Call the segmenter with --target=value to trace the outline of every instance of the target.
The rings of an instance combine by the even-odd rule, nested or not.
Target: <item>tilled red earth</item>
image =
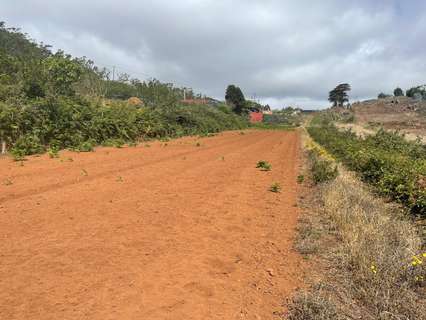
[[[0,319],[100,319],[150,319],[279,319],[285,300],[301,283],[301,257],[291,249],[298,215],[296,182],[299,153],[299,136],[297,132],[273,131],[245,131],[245,135],[230,131],[208,139],[186,138],[166,142],[158,142],[120,149],[100,148],[93,153],[62,152],[59,159],[51,159],[46,155],[31,158],[22,165],[6,158],[0,159]],[[272,172],[263,172],[255,168],[259,159],[272,163]],[[268,190],[273,182],[281,183],[281,193],[273,193]]]

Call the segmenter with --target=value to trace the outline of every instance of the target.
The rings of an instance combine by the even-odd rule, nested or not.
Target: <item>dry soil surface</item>
[[[292,247],[298,215],[296,178],[299,164],[299,136],[297,132],[273,131],[226,132],[210,138],[184,138],[166,142],[157,142],[119,149],[99,148],[93,153],[62,152],[59,159],[51,159],[46,155],[30,158],[21,164],[6,158],[0,159],[0,319],[74,319],[150,319],[279,319],[286,298],[301,284],[302,260]],[[272,163],[272,172],[263,172],[255,167],[259,159]],[[281,183],[282,193],[273,193],[268,190],[273,182]]]

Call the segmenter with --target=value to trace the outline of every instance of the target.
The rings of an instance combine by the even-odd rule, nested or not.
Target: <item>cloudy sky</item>
[[[262,103],[269,103],[276,108],[289,105],[316,108],[327,106],[327,93],[340,82],[349,82],[353,88],[351,95],[352,100],[374,97],[381,91],[390,93],[397,86],[405,88],[426,82],[426,1],[422,0],[257,0],[120,0],[0,0],[0,18],[10,26],[19,27],[33,38],[78,56],[87,56],[101,66],[109,67],[116,66],[118,70],[142,79],[152,77],[190,87],[199,92],[222,99],[227,85],[232,83],[240,86],[247,97],[256,96]]]

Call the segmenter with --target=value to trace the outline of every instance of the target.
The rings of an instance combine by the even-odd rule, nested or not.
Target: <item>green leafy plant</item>
[[[274,193],[279,193],[281,191],[281,187],[279,183],[276,182],[274,183],[270,186],[269,191],[273,192]]]
[[[257,163],[256,168],[258,168],[262,170],[263,171],[270,171],[272,169],[272,165],[266,161],[265,161],[262,160]]]
[[[50,158],[59,158],[59,148],[58,148],[55,146],[51,146],[47,151]]]
[[[323,159],[317,157],[313,157],[311,158],[312,166],[311,164],[312,176],[313,180],[315,184],[318,184],[323,183],[334,180],[338,175],[338,171],[337,166],[330,161],[329,160]]]
[[[94,146],[92,142],[90,141],[87,141],[83,142],[76,147],[75,150],[79,152],[93,152],[94,150]]]
[[[18,139],[14,144],[10,152],[16,161],[20,161],[23,160],[25,156],[33,154],[39,154],[43,152],[45,150],[40,140],[37,136],[31,135],[27,135],[29,136],[23,136],[19,138]]]
[[[308,127],[308,132],[315,141],[323,146],[327,151],[351,170],[358,172],[362,180],[372,185],[379,193],[407,206],[414,214],[426,215],[426,189],[425,185],[426,169],[426,146],[417,141],[411,142],[405,140],[403,136],[397,132],[387,132],[381,129],[374,135],[363,138],[358,137],[350,131],[340,131],[330,123]],[[324,163],[317,163],[315,169],[318,174],[317,178],[322,181],[321,171],[332,174],[334,170]]]
[[[298,183],[301,184],[303,183],[305,179],[304,175],[298,175],[297,180]]]
[[[123,139],[119,138],[111,138],[106,140],[101,144],[104,146],[114,147],[117,148],[121,148],[125,145],[126,141]]]

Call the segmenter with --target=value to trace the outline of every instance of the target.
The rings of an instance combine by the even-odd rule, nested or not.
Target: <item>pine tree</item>
[[[332,103],[334,107],[338,106],[339,107],[343,107],[344,103],[349,101],[349,97],[347,93],[347,92],[351,90],[351,86],[346,83],[342,83],[344,84],[339,84],[336,88],[329,92],[329,96],[328,100]]]

